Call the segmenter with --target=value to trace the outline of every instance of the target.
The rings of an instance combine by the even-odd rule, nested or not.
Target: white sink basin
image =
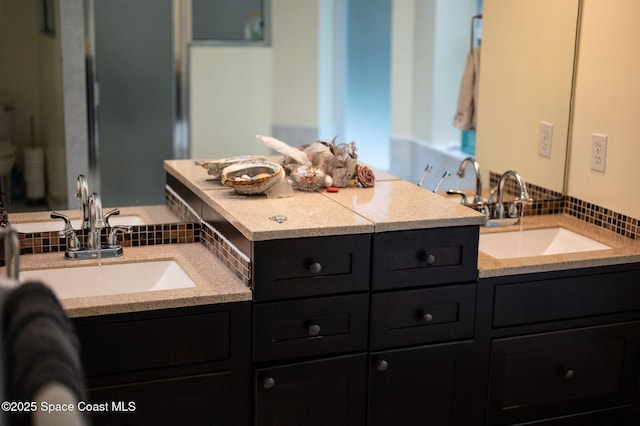
[[[562,227],[547,228],[531,230],[499,232],[480,235],[479,250],[495,258],[503,259],[556,254],[572,253],[590,251],[610,249],[611,247]]]
[[[16,223],[11,223],[12,227],[21,233],[35,233],[42,232],[61,231],[64,227],[64,222],[61,220],[52,219],[43,221]],[[121,216],[110,216],[109,221],[110,225],[143,225],[144,223],[140,216],[134,215],[127,215]],[[75,220],[71,220],[71,223],[74,229],[80,229],[82,221],[80,218]]]
[[[195,287],[195,284],[178,263],[172,260],[166,261],[154,261],[134,263],[112,264],[97,266],[78,266],[50,269],[20,271],[20,282],[32,280],[41,281],[52,288],[59,299],[132,293]]]

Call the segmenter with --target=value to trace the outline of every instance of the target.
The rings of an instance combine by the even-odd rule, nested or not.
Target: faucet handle
[[[115,208],[109,211],[110,212],[105,213],[104,218],[105,223],[107,228],[111,228],[111,226],[109,223],[109,219],[111,216],[115,216],[120,214],[120,210],[117,208]]]
[[[67,246],[67,250],[76,250],[80,248],[79,240],[74,229],[72,228],[66,228],[59,232],[59,237],[66,237]]]
[[[73,230],[69,217],[63,214],[56,212],[51,212],[50,217],[53,219],[60,219],[64,220],[65,223],[64,228],[62,232],[64,232],[68,230]]]
[[[110,248],[114,248],[119,246],[117,233],[119,231],[123,233],[131,233],[132,226],[128,225],[129,226],[121,225],[116,225],[111,228],[108,238],[108,244]]]
[[[457,195],[461,197],[460,205],[461,204],[467,206],[467,199],[466,195],[463,191],[459,190],[456,190],[450,189],[446,191],[446,194],[451,195]]]

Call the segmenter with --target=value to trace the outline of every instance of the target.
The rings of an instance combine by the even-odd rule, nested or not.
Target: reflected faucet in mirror
[[[476,181],[476,192],[473,201],[474,206],[479,207],[483,206],[482,189],[482,183],[479,164],[474,157],[466,157],[461,163],[457,172],[457,174],[460,178],[464,178],[465,174],[466,167],[468,164],[472,164],[475,175]]]
[[[465,192],[458,190],[447,190],[447,194],[452,195],[457,195],[461,196],[461,204],[475,209],[481,211],[485,204],[482,194],[482,183],[479,164],[474,157],[466,157],[461,163],[458,169],[457,174],[460,179],[464,178],[467,165],[472,164],[475,176],[475,193],[472,204],[469,204]]]

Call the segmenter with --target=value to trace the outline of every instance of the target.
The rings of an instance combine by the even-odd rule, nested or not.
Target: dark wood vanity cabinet
[[[635,425],[640,423],[638,413],[640,366],[640,267],[636,265],[620,265],[486,279],[479,280],[477,342],[489,354],[484,368],[478,364],[478,372],[487,372],[486,404],[487,424],[494,425],[520,424],[563,425]]]
[[[81,356],[85,371],[89,400],[104,405],[106,409],[92,413],[92,425],[171,425],[182,424],[205,425],[251,425],[250,381],[251,361],[251,301],[223,304],[78,318],[73,320],[81,345]]]
[[[366,425],[367,371],[367,357],[365,352],[343,356],[316,359],[292,363],[278,364],[265,367],[256,367],[254,375],[255,386],[255,426],[269,425],[286,426]]]
[[[358,234],[324,237],[297,238],[282,240],[271,240],[252,242],[252,274],[254,301],[258,302],[359,292],[367,292],[369,288],[371,234]]]
[[[463,425],[474,424],[470,416],[472,368],[477,267],[478,227],[455,227],[374,234],[372,264],[371,320],[369,334],[369,379],[368,424],[373,426],[422,424],[427,425]]]
[[[459,227],[281,241],[255,243],[255,259],[254,349],[255,425],[389,425],[412,424],[455,425],[468,424],[471,373],[473,345],[478,227]]]
[[[375,426],[424,424],[429,425],[460,425],[471,424],[468,409],[472,396],[469,381],[471,376],[473,341],[463,341],[373,352],[369,356],[369,393],[368,416],[370,425]]]
[[[253,353],[254,369],[255,425],[294,426],[303,425],[366,425],[366,409],[367,355],[369,312],[369,272],[370,234],[357,235],[275,240],[254,243],[254,280],[253,330],[254,342]]]
[[[370,285],[373,291],[392,290],[464,282],[475,282],[477,278],[477,267],[479,232],[478,226],[462,226],[378,233],[374,235],[371,261],[374,268]]]

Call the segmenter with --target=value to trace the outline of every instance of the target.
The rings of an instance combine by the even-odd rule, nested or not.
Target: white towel
[[[476,114],[478,91],[478,84],[480,64],[480,46],[470,50],[467,56],[465,67],[460,87],[457,108],[453,123],[455,127],[461,130],[466,130],[475,129],[476,125]]]

